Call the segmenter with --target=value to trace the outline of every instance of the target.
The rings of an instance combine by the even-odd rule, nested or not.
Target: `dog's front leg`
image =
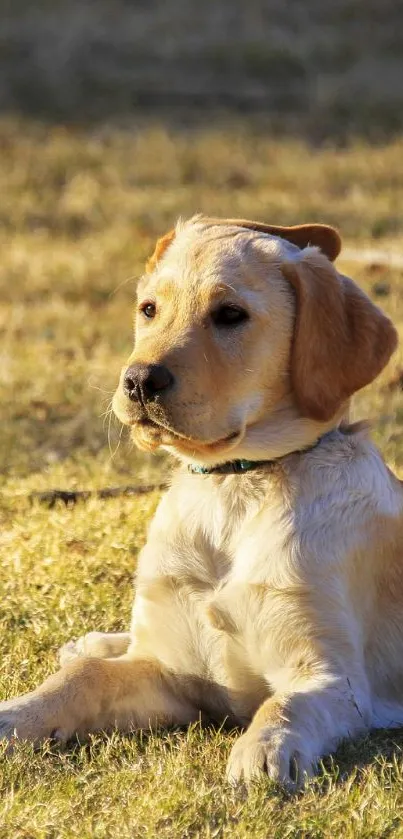
[[[55,674],[51,676],[35,691],[14,699],[0,703],[0,738],[12,739],[16,737],[38,742],[50,736],[64,742],[75,735],[83,737],[96,730],[110,730],[115,727],[124,731],[158,725],[186,724],[198,718],[198,713],[185,698],[181,692],[181,686],[176,677],[166,671],[158,662],[123,657],[119,659],[106,659],[84,658],[70,662]]]
[[[351,680],[344,675],[324,684],[314,683],[304,685],[297,691],[286,696],[275,694],[263,703],[256,713],[247,731],[236,741],[229,759],[227,774],[231,784],[243,780],[247,783],[265,773],[273,780],[292,787],[301,785],[307,777],[311,776],[320,757],[334,750],[343,738],[354,736],[369,729],[371,721],[371,712],[366,691],[360,683],[354,692]]]

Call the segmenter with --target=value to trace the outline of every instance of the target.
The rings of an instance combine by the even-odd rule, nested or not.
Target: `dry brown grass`
[[[284,224],[317,219],[338,224],[347,243],[356,249],[366,244],[399,252],[403,237],[402,200],[403,196],[402,139],[375,148],[358,141],[342,149],[327,147],[314,150],[302,141],[271,139],[258,124],[240,120],[185,130],[142,121],[123,130],[106,126],[88,131],[45,126],[20,118],[0,121],[0,245],[0,435],[2,589],[0,616],[2,659],[1,691],[4,696],[31,687],[55,666],[55,650],[66,638],[90,629],[124,629],[129,620],[132,570],[158,496],[85,502],[71,508],[30,506],[25,495],[33,489],[91,487],[159,480],[167,461],[137,455],[123,435],[118,451],[111,457],[103,418],[122,362],[131,349],[131,303],[135,283],[156,236],[167,229],[178,216],[203,211],[219,215],[241,215]],[[0,763],[0,837],[22,838],[138,836],[243,837],[402,836],[403,805],[402,734],[380,735],[340,751],[334,764],[328,762],[322,780],[302,798],[288,799],[265,783],[246,801],[224,787],[223,770],[232,735],[196,729],[141,738],[95,737],[91,746],[54,753],[48,748],[36,755],[24,745]],[[403,358],[400,350],[378,382],[357,398],[356,413],[374,420],[374,435],[391,463],[403,472]],[[380,302],[403,334],[402,271],[379,264],[348,264],[339,261]],[[111,449],[117,449],[120,429],[111,425]]]

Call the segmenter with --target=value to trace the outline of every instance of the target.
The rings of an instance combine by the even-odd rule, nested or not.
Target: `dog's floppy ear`
[[[146,263],[146,272],[151,273],[154,269],[158,261],[161,257],[167,248],[173,240],[175,236],[175,229],[173,229],[162,237],[158,239],[153,253]]]
[[[258,222],[241,219],[211,219],[209,218],[207,222],[220,225],[235,226],[264,233],[282,238],[302,249],[310,245],[319,247],[322,252],[327,256],[329,260],[334,261],[340,252],[341,248],[341,240],[340,235],[336,229],[329,225],[315,223],[292,226],[276,226]]]
[[[383,369],[397,345],[397,334],[391,322],[350,279],[338,274],[326,257],[313,248],[307,248],[298,261],[285,263],[281,266],[283,274],[296,290],[296,318],[291,360],[291,379],[298,405],[303,415],[322,421],[328,421],[352,394],[371,382]]]

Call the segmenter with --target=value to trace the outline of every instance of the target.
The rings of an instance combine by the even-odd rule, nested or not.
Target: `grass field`
[[[26,117],[0,119],[0,386],[1,566],[0,637],[2,661],[0,687],[2,698],[31,688],[56,667],[56,650],[63,641],[91,629],[120,630],[128,627],[132,575],[148,521],[158,501],[157,491],[134,498],[96,499],[50,509],[27,498],[33,490],[91,488],[160,482],[171,466],[162,458],[138,455],[116,422],[109,423],[108,408],[119,370],[131,347],[131,311],[135,282],[155,240],[178,216],[203,211],[218,215],[239,215],[283,224],[314,220],[336,223],[351,250],[370,245],[389,253],[403,252],[403,140],[397,138],[372,147],[359,139],[338,149],[328,145],[314,149],[302,140],[272,139],[261,122],[237,118],[184,128],[168,128],[157,120],[140,120],[126,129],[110,126],[81,129],[45,126]],[[403,732],[384,733],[341,748],[306,793],[293,798],[263,782],[249,796],[230,790],[223,781],[225,764],[234,734],[196,728],[136,737],[94,737],[89,744],[56,751],[49,744],[36,754],[24,743],[0,761],[0,839],[180,837],[403,837]],[[374,436],[391,464],[403,475],[403,357],[400,349],[378,382],[357,397],[354,415],[372,419]],[[403,272],[382,263],[351,263],[339,261],[385,309],[403,334]]]

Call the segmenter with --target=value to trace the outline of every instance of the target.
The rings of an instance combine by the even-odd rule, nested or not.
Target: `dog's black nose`
[[[133,401],[137,401],[143,403],[153,400],[158,394],[169,389],[174,384],[174,377],[165,366],[157,364],[145,364],[139,363],[129,367],[125,373],[123,386],[125,394]]]

